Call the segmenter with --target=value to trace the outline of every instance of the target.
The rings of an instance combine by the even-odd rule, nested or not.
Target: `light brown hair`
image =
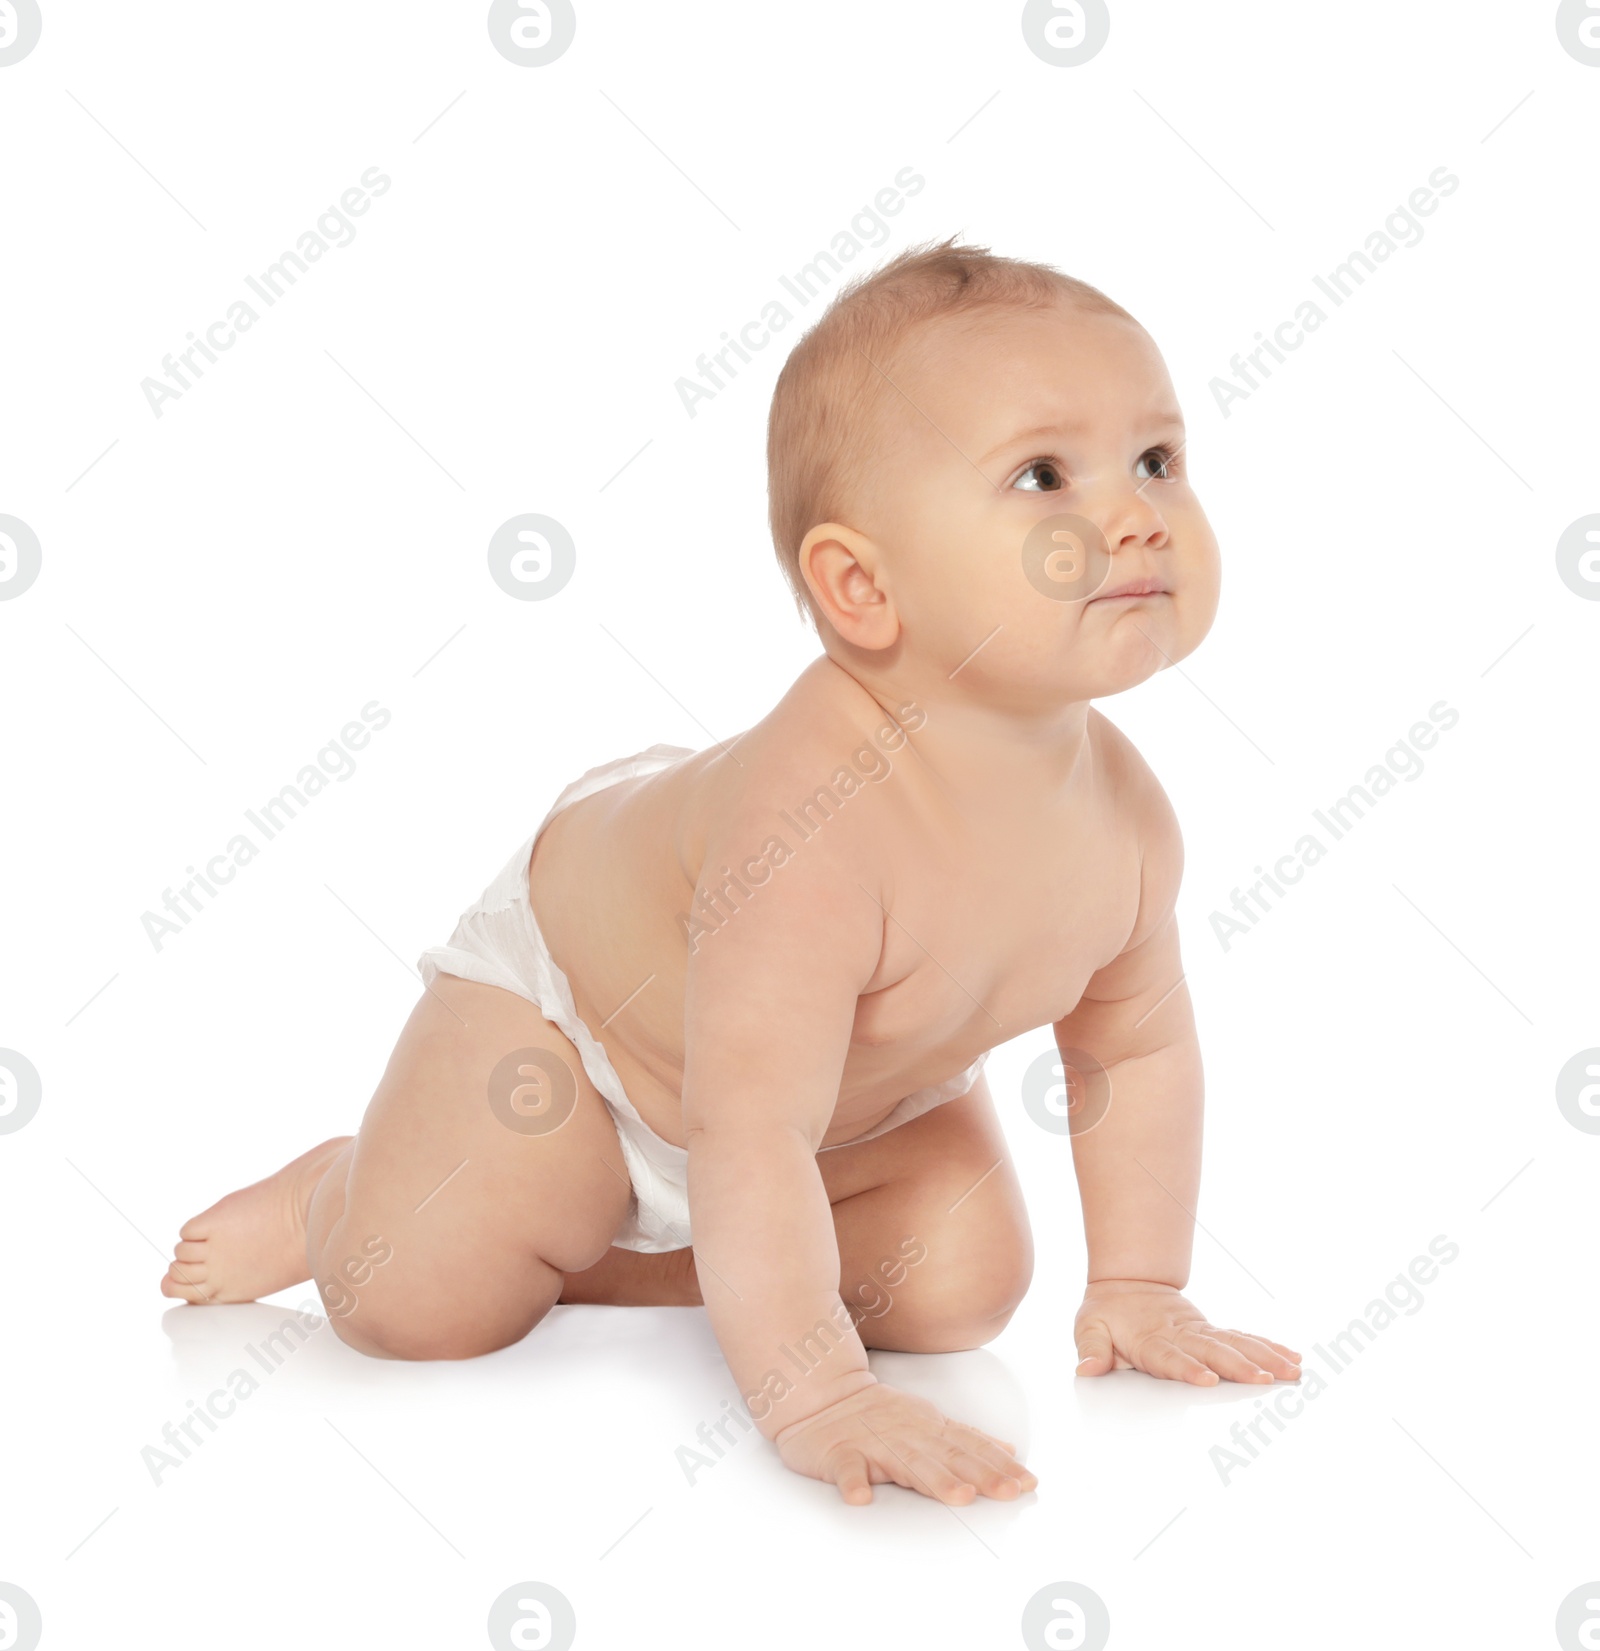
[[[767,432],[769,519],[776,555],[801,614],[816,624],[811,598],[797,564],[801,542],[813,526],[833,519],[849,524],[851,503],[881,441],[887,411],[902,399],[890,381],[909,342],[931,322],[991,310],[1037,310],[1066,299],[1093,311],[1135,318],[1098,289],[1047,264],[1002,257],[953,237],[910,247],[879,268],[848,281],[788,356],[774,389]]]

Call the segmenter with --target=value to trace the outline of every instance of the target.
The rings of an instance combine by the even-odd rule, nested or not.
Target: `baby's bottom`
[[[611,1114],[587,1078],[576,1048],[527,1001],[509,991],[440,974],[411,1013],[355,1139],[328,1161],[306,1211],[307,1259],[339,1338],[368,1354],[409,1359],[463,1359],[517,1342],[562,1298],[564,1285],[678,1264],[693,1291],[686,1255],[643,1255],[609,1247],[627,1212],[630,1184]],[[1021,1195],[986,1085],[981,1077],[971,1092],[873,1140],[820,1153],[817,1161],[835,1218],[841,1265],[840,1291],[869,1347],[931,1352],[973,1347],[995,1337],[1014,1311],[1032,1276],[1032,1243]],[[571,1115],[548,1133],[523,1133],[501,1121],[488,1101],[491,1074],[511,1050],[548,1049],[577,1079]],[[610,1300],[599,1288],[565,1299]]]

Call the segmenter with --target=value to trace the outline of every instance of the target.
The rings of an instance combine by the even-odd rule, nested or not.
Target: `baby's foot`
[[[349,1144],[350,1136],[326,1141],[263,1180],[232,1193],[181,1226],[174,1261],[160,1282],[161,1293],[193,1304],[249,1302],[304,1281],[310,1276],[306,1258],[306,1219],[312,1193],[333,1159]]]

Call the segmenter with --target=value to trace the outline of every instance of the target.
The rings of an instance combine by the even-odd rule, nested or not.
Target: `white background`
[[[1016,5],[580,5],[575,45],[547,68],[516,67],[491,47],[482,6],[46,3],[38,48],[0,74],[0,504],[42,542],[37,583],[0,609],[3,758],[0,1041],[38,1067],[44,1104],[0,1145],[6,1431],[0,1575],[39,1602],[47,1646],[477,1645],[502,1590],[541,1580],[572,1601],[581,1645],[1020,1646],[1023,1604],[1052,1582],[1086,1585],[1108,1606],[1113,1646],[1545,1646],[1561,1599],[1600,1574],[1594,1523],[1594,1179],[1600,1144],[1556,1108],[1558,1069],[1597,1043],[1594,702],[1600,610],[1557,577],[1556,539],[1600,503],[1596,472],[1593,160],[1600,75],[1561,49],[1552,6],[1114,4],[1110,44],[1084,67],[1050,67],[1026,47]],[[1071,1375],[1083,1250],[1067,1146],[1023,1112],[1019,1080],[1049,1031],[997,1050],[988,1069],[1027,1192],[1039,1255],[1033,1290],[1003,1337],[981,1351],[874,1365],[1025,1447],[1042,1485],[1025,1503],[950,1510],[889,1486],[853,1510],[750,1437],[690,1486],[673,1454],[734,1390],[701,1311],[559,1308],[520,1346],[461,1365],[367,1361],[321,1330],[158,1486],[140,1456],[284,1317],[280,1308],[175,1308],[155,1288],[182,1220],[358,1118],[419,987],[413,969],[578,772],[660,740],[699,748],[760,718],[817,649],[791,608],[765,533],[764,418],[781,357],[821,299],[691,420],[673,388],[908,165],[927,183],[853,269],[951,232],[1092,280],[1144,321],[1164,351],[1191,426],[1191,469],[1224,551],[1218,624],[1194,657],[1104,708],[1143,750],[1177,806],[1188,848],[1181,913],[1209,1080],[1206,1173],[1192,1294],[1208,1312],[1312,1354],[1443,1233],[1460,1254],[1349,1368],[1225,1483],[1212,1455],[1260,1392]],[[374,165],[393,188],[202,380],[155,418],[139,388]],[[374,699],[393,714],[359,760],[158,952],[140,921]],[[1257,392],[1222,416],[1209,387],[1442,165],[1459,189]],[[1442,700],[1460,721],[1258,925],[1223,949],[1209,920]],[[487,575],[488,536],[518,512],[553,515],[576,540],[576,576],[550,601],[513,601]]]

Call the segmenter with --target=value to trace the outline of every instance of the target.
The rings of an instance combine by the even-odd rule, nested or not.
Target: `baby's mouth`
[[[1090,598],[1090,602],[1105,601],[1130,601],[1171,595],[1169,587],[1160,579],[1147,578],[1125,582]]]

